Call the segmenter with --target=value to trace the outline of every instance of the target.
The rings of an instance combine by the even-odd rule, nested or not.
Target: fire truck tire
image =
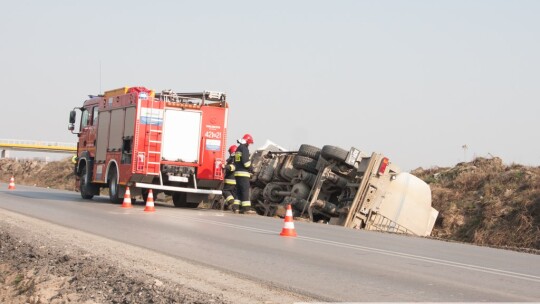
[[[317,173],[316,164],[317,166],[317,161],[311,158],[305,156],[297,155],[296,155],[293,160],[293,167],[300,170],[301,169],[313,173]]]
[[[172,195],[173,203],[175,207],[186,208],[197,208],[199,204],[200,203],[193,203],[187,202],[187,193],[183,192],[174,192]]]
[[[84,166],[81,171],[80,182],[80,189],[81,197],[84,199],[92,199],[94,196],[94,189],[92,188],[96,187],[90,183],[90,174],[86,166]]]
[[[316,160],[319,158],[321,151],[321,149],[317,147],[306,144],[302,144],[299,148],[298,153],[298,155],[305,156]]]
[[[123,202],[123,198],[120,194],[120,186],[118,183],[117,173],[115,168],[110,168],[112,169],[109,178],[109,193],[110,201],[115,204],[120,204]]]
[[[335,160],[339,162],[343,162],[347,159],[348,151],[338,147],[329,145],[324,145],[321,151],[321,154],[325,159],[330,160]]]

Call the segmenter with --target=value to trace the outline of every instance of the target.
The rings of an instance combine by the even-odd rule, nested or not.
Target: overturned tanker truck
[[[429,185],[407,172],[403,172],[383,155],[378,153],[366,154],[354,147],[348,150],[329,145],[320,148],[303,143],[296,152],[285,151],[277,145],[270,144],[254,153],[252,157],[253,173],[251,180],[251,200],[254,207],[260,215],[273,216],[284,216],[286,205],[291,204],[294,216],[308,219],[314,222],[345,226],[350,228],[394,232],[425,236],[430,235],[439,212],[431,207],[431,191]]]

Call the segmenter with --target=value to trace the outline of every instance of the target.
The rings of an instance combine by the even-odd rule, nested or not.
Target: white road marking
[[[498,275],[536,282],[540,282],[540,276],[526,274],[503,270],[451,261],[410,254],[364,246],[351,244],[316,238],[301,236],[299,236],[295,239],[316,243],[362,251],[370,252],[425,262],[435,264],[464,269]],[[168,217],[186,219],[196,222],[209,224],[236,229],[254,232],[270,234],[279,234],[279,232],[262,229],[246,226],[222,222],[185,215],[174,214],[167,212],[167,214],[160,214]],[[206,213],[199,215],[207,216],[210,214]]]

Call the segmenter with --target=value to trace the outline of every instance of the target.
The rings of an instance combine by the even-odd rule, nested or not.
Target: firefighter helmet
[[[249,144],[253,144],[254,142],[253,137],[249,134],[245,134],[242,139],[246,141],[245,142],[249,145]]]
[[[236,152],[237,148],[237,146],[235,145],[231,145],[228,150],[229,153],[232,154],[235,152]]]

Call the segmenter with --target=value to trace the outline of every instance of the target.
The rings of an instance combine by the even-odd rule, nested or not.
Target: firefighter
[[[223,194],[227,207],[235,213],[239,213],[240,209],[240,200],[238,200],[236,192],[236,181],[234,173],[235,169],[234,162],[234,156],[237,149],[237,145],[231,145],[228,150],[230,155],[226,162],[224,166],[225,176],[225,180],[223,190]]]
[[[242,138],[238,140],[239,145],[236,150],[234,160],[235,158],[234,165],[236,169],[234,175],[236,180],[237,194],[240,201],[241,206],[240,213],[247,214],[255,214],[256,212],[251,208],[250,193],[250,173],[252,170],[249,151],[249,145],[254,143],[253,138],[250,134],[245,134]]]

